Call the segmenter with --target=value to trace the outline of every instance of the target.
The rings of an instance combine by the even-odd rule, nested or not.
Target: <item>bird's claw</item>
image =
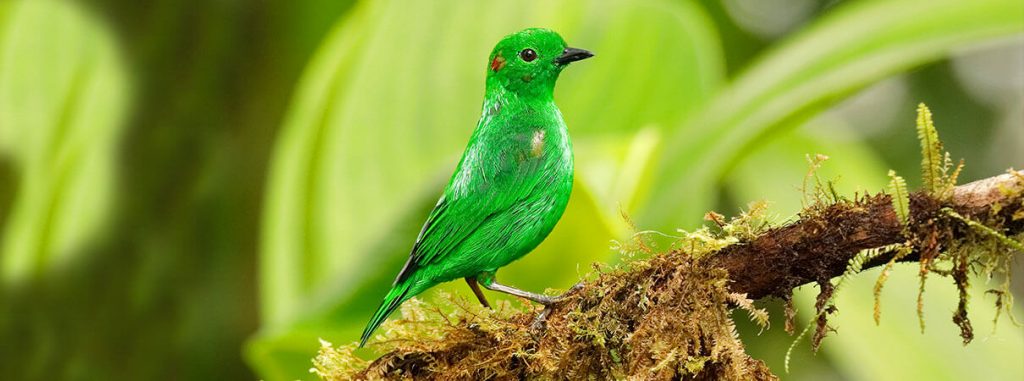
[[[539,330],[543,329],[546,322],[546,318],[549,316],[553,309],[554,304],[558,303],[568,298],[570,294],[583,288],[583,282],[578,282],[571,287],[568,291],[560,295],[551,297],[547,297],[536,301],[544,306],[544,308],[536,317],[530,327],[535,330]]]
[[[585,282],[581,281],[573,285],[566,293],[566,294],[577,291],[583,288],[584,287],[584,283]]]
[[[568,298],[570,295],[583,288],[584,285],[582,281],[573,285],[570,289],[563,293],[559,295],[547,298],[548,303],[540,303],[546,306],[560,302]]]
[[[542,330],[544,327],[546,322],[546,318],[551,314],[552,309],[551,305],[546,305],[542,311],[536,317],[531,325],[531,329],[538,331]]]

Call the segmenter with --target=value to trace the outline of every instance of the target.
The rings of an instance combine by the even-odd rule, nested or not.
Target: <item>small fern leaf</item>
[[[922,260],[920,263],[919,278],[919,285],[916,309],[920,329],[922,334],[925,332],[925,322],[923,312],[925,286],[927,277],[929,270],[929,265],[927,260]]]
[[[897,243],[863,250],[848,262],[846,271],[842,275],[839,281],[836,285],[836,290],[847,279],[862,271],[864,264],[888,252],[898,249],[903,243]]]
[[[829,300],[825,305],[830,304],[832,299],[846,281],[854,275],[861,272],[865,264],[887,252],[894,250],[903,245],[902,243],[898,243],[879,247],[862,250],[848,262],[846,270],[840,277],[832,289],[832,295]],[[789,365],[791,357],[793,351],[811,329],[819,318],[827,313],[828,308],[823,308],[816,314],[815,318],[810,320],[806,326],[797,336],[786,351],[784,362],[784,370],[789,374]]]
[[[986,235],[994,239],[999,243],[1009,248],[1020,251],[1024,251],[1024,243],[1019,242],[994,229],[967,217],[961,215],[951,208],[946,207],[941,209],[942,212],[951,217],[960,221],[980,234]]]
[[[942,170],[944,161],[942,153],[943,149],[932,120],[932,116],[931,112],[925,104],[920,103],[917,110],[918,114],[916,123],[918,136],[920,142],[922,153],[922,180],[926,191],[933,195],[938,195],[942,189]]]
[[[893,170],[889,170],[888,174],[891,179],[889,185],[889,189],[891,194],[893,207],[900,221],[901,225],[906,226],[909,216],[909,194],[907,190],[906,181]]]
[[[955,188],[958,182],[958,178],[960,174],[964,167],[964,161],[965,160],[961,159],[956,166],[952,172],[952,173],[947,176],[947,182],[946,186],[952,193],[952,189]]]
[[[888,279],[891,271],[896,261],[894,260],[887,263],[884,267],[877,280],[876,281],[873,292],[874,302],[873,317],[876,325],[880,325],[881,307],[881,302],[880,298],[882,289],[885,283]]]
[[[768,313],[766,310],[755,307],[752,300],[747,297],[747,294],[743,293],[730,293],[726,295],[729,300],[740,308],[748,312],[750,319],[758,325],[762,330],[768,328],[770,321]]]
[[[813,324],[808,324],[798,335],[787,349],[784,359],[784,369],[786,373],[790,373],[790,364],[791,356],[793,351],[800,342],[805,335],[809,332]]]
[[[873,294],[874,298],[874,313],[873,315],[876,325],[880,325],[880,313],[881,315],[880,298],[882,289],[890,274],[896,262],[912,252],[912,248],[908,243],[898,244],[899,247],[895,248],[896,253],[891,260],[887,262],[875,283]]]

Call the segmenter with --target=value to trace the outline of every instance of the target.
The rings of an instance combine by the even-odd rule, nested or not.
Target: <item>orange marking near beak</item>
[[[502,56],[498,55],[492,60],[491,65],[491,70],[496,72],[503,68],[506,63],[506,61]]]

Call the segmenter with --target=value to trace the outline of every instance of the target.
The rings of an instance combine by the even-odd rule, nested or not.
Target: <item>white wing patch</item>
[[[538,157],[542,155],[545,143],[545,131],[541,129],[534,132],[532,136],[531,143],[531,155],[534,157]]]

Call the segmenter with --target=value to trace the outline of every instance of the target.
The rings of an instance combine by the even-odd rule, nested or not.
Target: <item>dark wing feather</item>
[[[442,195],[438,202],[432,210],[418,235],[415,243],[410,253],[407,261],[396,278],[393,285],[396,285],[406,279],[419,268],[424,256],[420,250],[424,237],[435,225],[435,223],[441,215],[443,215],[448,205],[446,197]]]

